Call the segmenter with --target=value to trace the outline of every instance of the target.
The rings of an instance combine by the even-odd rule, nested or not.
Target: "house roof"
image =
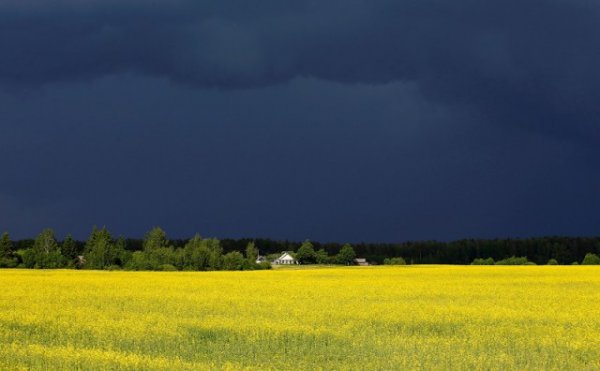
[[[289,259],[287,260],[291,259],[295,260],[296,259],[287,252],[285,252],[277,259]]]
[[[275,260],[297,260],[288,252],[283,252],[281,256]]]

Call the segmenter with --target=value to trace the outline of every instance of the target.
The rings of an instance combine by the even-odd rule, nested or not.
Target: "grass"
[[[313,269],[289,269],[247,272],[131,272],[0,270],[0,281],[3,285],[0,302],[0,369],[374,369],[600,369],[600,267],[528,266],[515,267],[459,266],[407,266],[403,267],[352,267]]]

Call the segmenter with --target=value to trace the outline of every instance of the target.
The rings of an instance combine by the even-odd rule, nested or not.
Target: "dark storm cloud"
[[[580,78],[599,60],[595,39],[599,30],[597,12],[600,7],[589,2],[543,1],[466,1],[449,3],[445,1],[264,1],[257,4],[233,0],[199,4],[186,1],[63,1],[49,5],[40,1],[5,3],[0,6],[3,59],[1,74],[5,81],[38,83],[94,77],[128,71],[169,77],[174,80],[200,85],[234,87],[269,84],[307,75],[328,80],[371,83],[416,79],[446,84],[447,89],[457,85],[463,88],[485,88],[486,83],[527,79],[550,85],[584,81]],[[569,81],[545,81],[553,77]]]
[[[153,225],[160,225],[181,238],[198,231],[223,237],[260,235],[273,237],[396,241],[408,238],[445,238],[545,234],[592,234],[597,232],[599,133],[598,129],[600,4],[577,0],[404,1],[388,0],[254,1],[124,0],[0,0],[0,167],[7,174],[0,183],[0,226],[29,237],[47,225],[84,237],[93,224],[114,226],[119,233],[140,236]]]
[[[346,1],[266,1],[252,2],[233,0],[214,2],[180,1],[112,1],[102,0],[46,2],[32,0],[3,2],[0,6],[0,79],[6,86],[40,84],[60,81],[87,80],[122,73],[132,73],[166,78],[180,83],[203,87],[243,88],[281,83],[300,76],[347,83],[384,83],[392,81],[416,81],[429,99],[473,106],[494,121],[558,135],[594,141],[598,139],[595,122],[598,118],[600,48],[596,39],[600,33],[600,5],[594,2],[557,0],[425,1],[358,0]]]
[[[0,227],[22,238],[33,236],[47,226],[85,238],[93,225],[108,225],[114,233],[141,237],[152,225],[160,225],[175,237],[189,237],[196,232],[219,237],[265,236],[278,238],[354,241],[399,241],[410,239],[516,236],[547,234],[593,234],[597,229],[598,188],[597,157],[590,156],[575,143],[530,134],[513,127],[482,125],[479,118],[425,101],[416,84],[348,85],[313,79],[296,79],[288,83],[260,89],[215,90],[184,87],[159,79],[115,75],[88,83],[57,84],[24,94],[0,93],[0,125],[5,129],[0,136],[0,167],[6,175],[0,183]]]

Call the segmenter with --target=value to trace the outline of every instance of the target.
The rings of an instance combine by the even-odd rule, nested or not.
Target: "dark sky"
[[[193,236],[244,237],[351,242],[554,235],[600,235],[600,3],[586,0],[255,0],[52,0],[5,0],[0,3],[0,226],[15,238],[33,237],[44,227],[53,227],[60,237],[69,232],[84,239],[93,225],[106,226],[115,234],[138,237],[157,224],[173,238]]]

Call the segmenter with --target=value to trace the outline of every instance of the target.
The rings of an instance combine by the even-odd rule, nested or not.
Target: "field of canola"
[[[586,369],[600,369],[600,267],[568,266],[521,266],[515,267],[408,266],[404,267],[356,267],[324,269],[189,273],[10,270],[0,270],[0,369],[339,369]]]

